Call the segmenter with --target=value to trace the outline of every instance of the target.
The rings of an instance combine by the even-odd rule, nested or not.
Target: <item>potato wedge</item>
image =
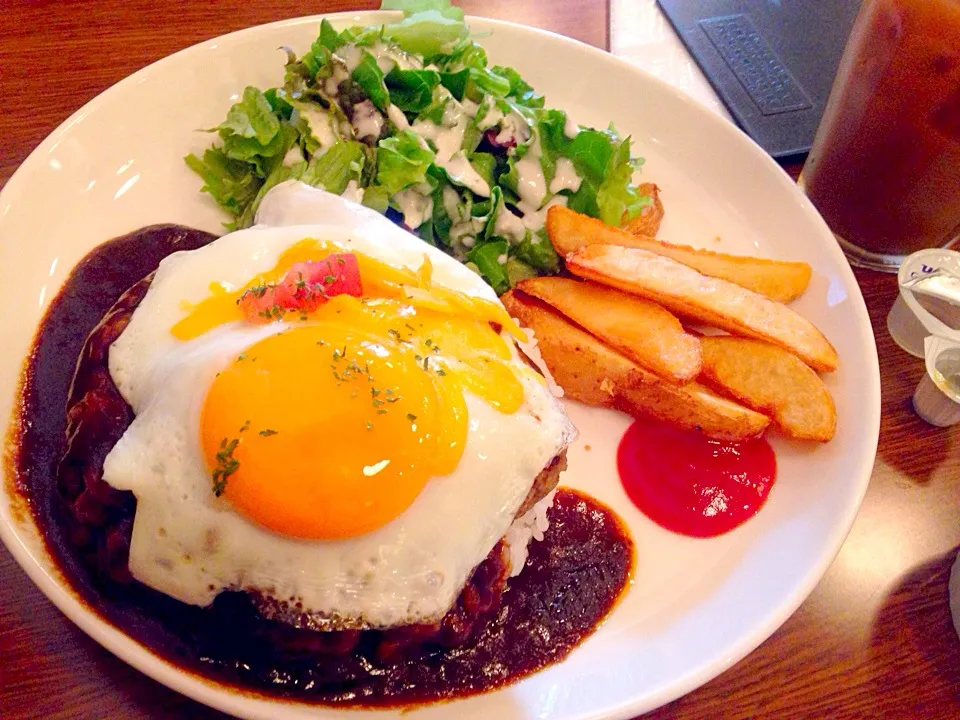
[[[678,319],[667,310],[654,303],[596,283],[557,277],[539,277],[520,281],[517,286],[520,290],[550,305],[571,320],[639,365],[659,376],[676,384],[688,383],[699,375],[701,366],[699,339],[685,331]]]
[[[836,409],[831,395],[815,372],[788,351],[764,341],[726,336],[712,336],[701,338],[703,354],[703,382],[722,393],[739,401],[759,412],[772,416],[774,421],[786,435],[799,439],[827,442],[833,437],[836,427]]]
[[[706,275],[729,281],[777,301],[788,302],[800,296],[808,286],[812,272],[808,263],[793,262],[732,255],[671,244],[606,225],[599,220],[577,213],[562,206],[553,206],[548,211],[546,225],[549,238],[557,251],[564,256],[586,245],[607,244],[638,248],[671,258]]]
[[[838,367],[838,358],[835,349],[815,326],[787,306],[722,279],[708,277],[672,259],[637,248],[628,248],[611,245],[588,245],[567,256],[567,268],[576,275],[603,283],[657,302],[678,315],[693,319],[738,335],[766,340],[787,349],[816,370],[831,371]]]
[[[575,326],[546,304],[519,291],[510,290],[500,298],[509,314],[523,326],[533,331],[542,357],[555,381],[564,390],[565,396],[588,405],[613,408],[617,389],[630,387],[643,381],[643,371],[626,358],[611,350],[587,333]]]
[[[636,235],[647,236],[651,238],[657,236],[664,214],[664,209],[659,197],[659,187],[653,183],[644,183],[637,186],[638,194],[647,195],[651,198],[651,203],[642,209],[639,215],[625,222],[623,226],[626,230]]]
[[[509,313],[536,336],[538,348],[555,381],[564,389],[566,397],[593,406],[615,408],[636,416],[650,416],[683,428],[698,429],[710,438],[736,440],[754,437],[762,433],[770,422],[769,418],[721,397],[699,384],[674,385],[645,370],[598,340],[566,319],[548,305],[518,290],[510,290],[501,299]]]
[[[671,386],[651,375],[652,381],[626,389],[617,397],[614,405],[616,409],[636,417],[652,417],[683,429],[701,431],[706,437],[717,440],[743,440],[759,436],[764,432],[770,423],[770,418],[716,394],[704,386],[694,382],[681,386]]]

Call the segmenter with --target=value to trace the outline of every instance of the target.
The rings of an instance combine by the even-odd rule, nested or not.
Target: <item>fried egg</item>
[[[277,188],[265,199],[258,226],[224,236],[202,249],[173,254],[161,263],[148,292],[109,353],[109,373],[136,417],[104,462],[104,480],[114,487],[132,491],[138,499],[128,564],[135,579],[183,602],[205,607],[223,590],[246,590],[304,614],[315,628],[379,628],[437,620],[450,608],[471,573],[509,529],[537,474],[570,442],[576,432],[547,386],[518,356],[514,336],[521,336],[489,287],[470,270],[364,207],[312,189],[313,211],[324,205],[328,223],[283,226],[301,191],[296,185]],[[281,312],[268,306],[259,318],[243,312],[245,300],[272,292],[302,263],[332,261],[355,255],[363,292],[331,296],[314,308]]]

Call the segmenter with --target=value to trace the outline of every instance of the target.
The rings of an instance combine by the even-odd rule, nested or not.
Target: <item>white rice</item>
[[[556,490],[554,489],[544,497],[522,516],[514,520],[504,537],[508,550],[511,570],[510,577],[514,577],[520,574],[524,567],[527,559],[529,542],[532,540],[541,541],[549,525],[547,516],[548,510],[552,506]]]
[[[550,390],[555,397],[560,398],[564,397],[564,391],[554,380],[537,346],[538,342],[533,330],[529,328],[521,328],[528,338],[528,342],[521,342],[517,341],[517,345],[523,354],[534,364],[544,377]]]

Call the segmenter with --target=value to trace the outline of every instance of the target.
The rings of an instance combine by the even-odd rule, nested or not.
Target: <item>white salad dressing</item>
[[[423,138],[432,142],[436,148],[436,156],[438,166],[443,161],[448,160],[453,154],[461,149],[466,122],[455,121],[449,125],[439,125],[429,120],[418,120],[411,127],[412,131]],[[444,120],[448,119],[445,113]]]
[[[405,52],[397,46],[377,42],[372,49],[372,53],[375,57],[379,65],[386,75],[393,66],[397,66],[400,70],[423,69],[422,60],[414,55]],[[388,60],[394,63],[387,70],[381,62]]]
[[[541,153],[539,138],[537,137],[531,142],[525,155],[515,162],[515,167],[518,175],[517,190],[520,200],[539,210],[547,191],[546,183],[540,161]]]
[[[462,106],[452,96],[448,94],[443,113],[442,121],[442,125],[448,127],[453,127],[460,124],[465,115]]]
[[[561,195],[554,195],[543,207],[538,210],[527,209],[522,218],[522,223],[526,228],[535,233],[544,227],[547,213],[550,207],[557,205],[567,206],[568,197]],[[539,242],[539,237],[534,237],[532,242]]]
[[[451,186],[444,186],[442,193],[442,198],[444,210],[453,223],[467,219],[466,217],[461,217],[460,202],[458,193]]]
[[[460,150],[444,163],[437,162],[447,171],[450,181],[468,188],[478,196],[489,197],[491,192],[488,182],[472,167],[464,152]]]
[[[319,145],[321,150],[325,150],[337,142],[338,138],[333,128],[330,114],[316,106],[301,103],[296,106],[299,113],[306,121],[311,134]]]
[[[352,73],[360,63],[366,50],[365,48],[350,44],[347,44],[337,50],[337,54],[344,64],[349,73]]]
[[[451,97],[444,110],[443,125],[438,125],[428,120],[420,120],[414,123],[411,129],[420,136],[433,142],[436,148],[434,163],[445,169],[453,182],[467,187],[480,196],[489,197],[491,191],[488,183],[470,164],[462,150],[464,133],[469,122],[469,116],[463,112],[456,100]]]
[[[475,236],[482,230],[484,222],[482,218],[471,218],[452,226],[450,230],[450,237],[451,241],[458,241],[465,247],[469,249],[475,245]]]
[[[363,197],[365,190],[361,188],[356,180],[350,180],[341,196],[345,199],[358,203],[362,202]]]
[[[384,75],[388,74],[399,64],[392,56],[390,53],[382,52],[374,52],[373,54],[378,66]]]
[[[477,109],[474,116],[480,118],[475,122],[480,131],[484,131],[497,125],[504,117],[502,112],[496,106],[491,97],[487,95]]]
[[[338,94],[339,88],[339,84],[350,77],[350,72],[343,62],[336,58],[332,64],[333,70],[332,75],[325,82],[324,87],[328,95],[334,96]]]
[[[558,157],[556,161],[555,175],[549,186],[550,193],[555,194],[563,190],[569,190],[575,193],[581,185],[582,179],[576,172],[573,162],[569,158],[563,157]]]
[[[464,97],[460,102],[460,104],[464,112],[471,117],[475,117],[479,107],[479,104],[472,101],[468,98]]]
[[[375,60],[379,68],[384,74],[388,74],[394,67],[398,67],[402,70],[419,69],[423,66],[419,59],[405,53],[398,48],[379,42],[371,46],[365,46],[345,45],[337,50],[337,54],[344,62],[351,74],[362,61],[365,53],[369,53]]]
[[[495,234],[515,243],[520,242],[526,237],[527,229],[523,220],[505,207],[500,207],[494,223],[494,230]]]
[[[303,162],[304,158],[299,145],[295,145],[286,152],[282,164],[287,167],[292,166],[299,162]]]
[[[410,125],[403,111],[392,103],[387,110],[387,116],[397,129],[399,131],[410,129]]]
[[[565,123],[564,132],[565,136],[571,139],[575,138],[580,133],[580,126],[567,114]]]
[[[508,144],[513,140],[517,146],[528,142],[532,133],[531,129],[524,118],[518,113],[512,111],[500,119],[500,131],[496,137],[496,142],[501,145]]]
[[[366,137],[379,138],[384,121],[383,117],[370,100],[365,100],[353,106],[352,128],[353,126],[357,138],[361,139]]]
[[[409,187],[395,194],[393,199],[404,218],[404,224],[411,230],[418,228],[432,214],[433,208],[432,198],[428,195],[424,195],[415,187]]]

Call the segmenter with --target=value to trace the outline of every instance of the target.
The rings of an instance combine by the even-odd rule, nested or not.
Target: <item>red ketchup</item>
[[[638,420],[625,432],[618,449],[618,468],[622,483],[632,502],[645,514],[664,528],[680,534],[696,537],[713,537],[734,529],[755,515],[766,500],[776,476],[776,459],[772,448],[764,438],[735,442],[711,440],[696,432],[680,430],[656,421]]]

